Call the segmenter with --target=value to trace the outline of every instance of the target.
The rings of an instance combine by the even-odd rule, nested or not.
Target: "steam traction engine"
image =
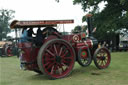
[[[7,57],[14,56],[13,47],[13,43],[9,41],[0,41],[0,56],[5,57],[6,56]]]
[[[76,60],[81,66],[85,67],[90,65],[93,59],[97,68],[102,69],[106,68],[109,66],[111,59],[110,53],[109,53],[108,49],[104,47],[98,48],[98,42],[92,35],[92,28],[91,21],[91,17],[88,13],[88,15],[86,15],[87,19],[89,34],[89,35],[87,38],[85,32],[81,32],[76,34],[73,34],[65,35],[59,32],[55,29],[58,23],[59,24],[66,24],[75,22],[72,20],[52,20],[32,21],[13,21],[11,24],[11,28],[16,30],[20,28],[22,29],[26,28],[35,29],[39,28],[37,29],[43,28],[43,30],[41,30],[42,34],[40,37],[41,42],[40,43],[39,45],[37,42],[40,41],[36,38],[38,35],[38,31],[35,38],[34,36],[26,42],[18,42],[17,44],[20,51],[19,50],[20,61],[21,59],[21,64],[25,69],[37,72],[45,75],[49,77],[50,78],[55,79],[62,78],[69,75],[71,72],[74,66]]]

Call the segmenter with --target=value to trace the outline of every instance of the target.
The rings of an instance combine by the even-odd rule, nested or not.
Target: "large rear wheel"
[[[95,51],[93,58],[94,58],[94,62],[97,68],[102,69],[107,68],[109,65],[111,60],[111,56],[109,50],[107,48],[103,47],[99,48]]]
[[[52,40],[51,40],[44,44],[40,49],[38,56],[38,65],[40,69],[40,71],[41,71],[50,78],[55,79],[62,78],[68,76],[71,72],[74,66],[75,60],[75,56],[74,49],[72,47],[67,41],[59,39],[54,39]]]

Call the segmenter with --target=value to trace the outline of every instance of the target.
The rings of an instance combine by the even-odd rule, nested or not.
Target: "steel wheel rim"
[[[65,41],[57,41],[59,40],[52,42],[48,44],[45,48],[43,53],[42,54],[42,65],[44,69],[44,72],[48,75],[54,78],[60,78],[64,77],[70,73],[74,65],[75,60],[74,55],[74,53],[72,49],[69,44],[64,42]]]

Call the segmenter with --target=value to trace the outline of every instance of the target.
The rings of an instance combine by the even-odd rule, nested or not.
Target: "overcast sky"
[[[65,31],[66,31],[70,32],[74,27],[78,25],[83,25],[87,23],[82,23],[82,17],[88,13],[83,12],[81,5],[73,5],[73,0],[60,0],[60,2],[58,3],[54,0],[0,0],[0,9],[10,9],[15,11],[17,13],[13,14],[15,15],[15,18],[12,20],[53,20],[70,19],[74,19],[74,24],[68,24],[63,27],[65,27]],[[100,9],[102,10],[104,6],[103,6],[104,1],[103,3],[100,4]]]
[[[15,10],[16,14],[15,12],[15,18],[13,19],[20,20],[52,20],[69,19],[74,19],[75,23],[70,25],[66,25],[65,27],[66,29],[64,30],[69,31],[72,29],[77,25],[82,25],[82,16],[86,14],[86,13],[82,11],[84,10],[82,10],[80,5],[73,5],[73,0],[60,0],[60,2],[58,3],[54,0],[0,0],[0,10],[1,8],[6,9],[10,9]]]

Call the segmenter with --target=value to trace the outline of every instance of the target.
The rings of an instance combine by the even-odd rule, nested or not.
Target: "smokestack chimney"
[[[87,19],[88,28],[89,36],[92,36],[92,29],[93,31],[92,26],[92,17],[91,19],[92,15],[93,14],[88,14],[86,15],[85,15]]]

